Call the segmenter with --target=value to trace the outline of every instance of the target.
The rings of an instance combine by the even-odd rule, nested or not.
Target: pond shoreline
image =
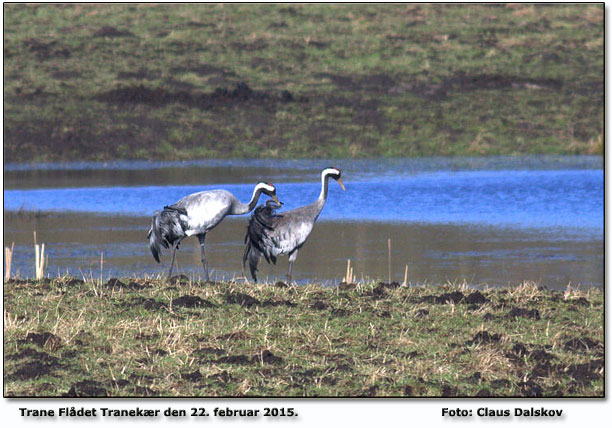
[[[475,285],[484,283],[501,286],[529,279],[555,289],[562,289],[570,282],[575,285],[603,287],[603,240],[596,236],[565,230],[527,230],[469,225],[402,224],[378,222],[346,222],[321,219],[316,225],[311,236],[300,252],[300,256],[294,267],[294,277],[301,284],[312,281],[333,285],[340,282],[345,273],[348,258],[358,278],[388,280],[387,239],[391,239],[393,280],[402,281],[408,264],[408,281],[412,283],[462,281]],[[109,278],[113,276],[148,276],[165,275],[170,252],[163,251],[161,264],[155,263],[148,248],[147,233],[151,217],[85,215],[72,213],[16,213],[4,212],[4,243],[8,246],[15,242],[12,272],[22,277],[33,276],[34,266],[33,231],[37,231],[38,243],[45,242],[49,263],[44,272],[56,278],[67,274],[82,278]],[[242,276],[242,254],[248,216],[227,219],[207,236],[209,267],[214,278],[227,280]],[[195,237],[184,240],[177,254],[178,272],[197,280],[202,274],[199,248]],[[260,262],[260,279],[283,280],[287,269],[287,257],[281,257],[276,266]]]

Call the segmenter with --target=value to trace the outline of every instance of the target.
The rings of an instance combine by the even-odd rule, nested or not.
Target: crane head
[[[345,187],[341,179],[341,172],[338,168],[332,167],[328,167],[323,170],[322,173],[323,176],[328,176],[336,180],[340,186],[343,190],[344,191],[346,191]]]
[[[273,184],[264,182],[260,182],[256,187],[261,189],[261,191],[267,195],[279,205],[279,206],[283,204],[281,201],[279,201],[276,195],[276,188]]]

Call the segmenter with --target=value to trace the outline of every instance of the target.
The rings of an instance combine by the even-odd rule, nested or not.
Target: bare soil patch
[[[511,319],[515,319],[519,317],[528,318],[536,320],[540,320],[541,318],[538,309],[533,309],[529,310],[524,308],[512,307],[508,314],[506,316]]]
[[[593,340],[586,336],[582,337],[576,337],[569,340],[564,343],[564,349],[568,351],[575,352],[585,352],[595,348],[603,348],[603,344],[601,342]]]
[[[95,37],[107,37],[111,38],[126,37],[136,37],[133,33],[127,30],[120,30],[113,26],[103,26],[94,32],[93,35]]]
[[[485,330],[477,332],[473,339],[465,342],[466,345],[472,345],[485,344],[496,343],[501,340],[501,335],[496,333],[492,334]]]
[[[199,308],[213,308],[217,306],[214,304],[197,296],[189,295],[185,295],[171,300],[171,305],[174,307]]]
[[[246,307],[250,307],[256,305],[260,305],[260,301],[257,299],[245,293],[230,293],[225,296],[226,302],[232,304],[237,304]]]
[[[40,347],[45,348],[51,351],[54,351],[61,347],[63,343],[61,339],[57,336],[49,332],[44,332],[42,333],[28,333],[25,339],[20,341],[22,343],[33,343]]]
[[[294,97],[287,89],[277,92],[261,90],[254,90],[242,81],[232,89],[218,88],[213,92],[209,93],[182,90],[170,91],[163,88],[151,88],[142,84],[134,86],[123,86],[97,95],[96,99],[105,102],[119,105],[132,104],[146,104],[154,106],[161,106],[175,103],[206,110],[221,107],[230,107],[236,105],[250,105],[255,104],[259,107],[266,106],[273,106],[279,103],[286,103],[295,101]]]
[[[101,382],[94,380],[88,379],[76,382],[72,385],[69,390],[64,396],[67,397],[108,397],[108,391]]]

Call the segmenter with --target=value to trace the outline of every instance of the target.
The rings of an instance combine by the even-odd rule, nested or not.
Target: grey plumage
[[[275,229],[270,225],[274,220],[276,209],[281,206],[274,204],[274,201],[268,200],[265,206],[257,207],[250,219],[245,238],[246,247],[243,256],[243,269],[248,259],[251,275],[256,282],[257,280],[256,275],[258,262],[263,254],[268,263],[276,264],[276,255],[268,251],[275,246],[272,236]]]
[[[153,218],[151,227],[148,236],[150,243],[150,249],[156,261],[160,263],[161,246],[168,248],[176,242],[181,240],[184,236],[184,232],[187,228],[186,222],[181,219],[181,214],[185,218],[187,214],[186,210],[182,208],[171,206],[165,206],[161,212],[156,212]]]
[[[335,178],[344,191],[344,186],[341,179],[341,172],[336,168],[325,168],[321,173],[322,188],[319,198],[311,204],[288,211],[276,213],[278,207],[268,203],[264,206],[258,207],[250,218],[245,239],[246,248],[243,257],[243,269],[248,261],[252,278],[257,281],[256,273],[258,264],[262,256],[269,262],[275,264],[278,256],[283,255],[288,255],[289,264],[287,278],[291,282],[292,272],[292,266],[297,256],[299,250],[305,243],[313,229],[315,223],[325,204],[328,191],[328,178]]]
[[[148,235],[150,249],[153,256],[158,263],[160,262],[161,247],[172,248],[172,257],[168,276],[171,276],[176,252],[180,243],[184,238],[194,235],[198,237],[201,251],[201,259],[205,275],[205,280],[209,279],[208,269],[205,254],[205,243],[206,233],[215,227],[228,215],[238,215],[248,213],[255,207],[261,193],[265,193],[280,204],[276,196],[276,190],[273,184],[266,183],[258,183],[255,187],[251,200],[246,204],[239,201],[234,195],[224,190],[215,190],[199,192],[186,196],[170,206],[165,206],[163,210],[154,213]]]

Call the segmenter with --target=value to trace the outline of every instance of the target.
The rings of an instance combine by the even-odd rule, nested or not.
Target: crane
[[[344,191],[345,189],[341,176],[341,171],[333,166],[321,170],[321,192],[317,200],[308,205],[276,214],[276,208],[280,207],[280,203],[274,205],[270,200],[266,205],[257,208],[250,219],[245,238],[246,247],[243,256],[243,270],[248,259],[252,279],[257,282],[256,274],[259,261],[262,254],[268,263],[276,263],[277,256],[288,255],[289,264],[287,278],[290,283],[292,276],[292,266],[297,256],[299,249],[303,246],[313,229],[315,223],[323,208],[327,198],[329,177],[335,179]]]
[[[209,280],[208,268],[205,253],[205,240],[207,232],[214,228],[228,215],[239,215],[248,213],[256,206],[262,192],[266,194],[280,205],[276,193],[276,189],[273,184],[261,182],[255,186],[251,200],[247,203],[242,203],[231,193],[225,190],[213,190],[194,193],[186,196],[170,206],[166,206],[161,210],[154,213],[148,236],[151,252],[156,261],[160,263],[161,246],[167,248],[172,247],[172,257],[168,277],[172,275],[176,251],[180,243],[184,238],[194,235],[198,237],[201,253],[201,259],[205,275],[205,281]]]

